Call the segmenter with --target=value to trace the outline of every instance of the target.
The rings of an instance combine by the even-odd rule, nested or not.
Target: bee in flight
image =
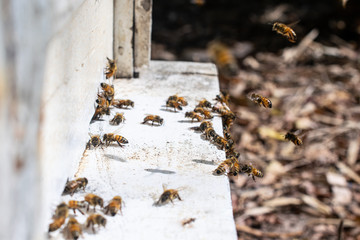
[[[82,231],[81,226],[75,218],[70,218],[67,225],[68,235],[69,236],[71,236],[71,239],[77,240],[80,236],[81,234],[82,236]]]
[[[75,193],[74,192],[81,188],[84,190],[88,183],[88,182],[87,178],[83,177],[85,178],[78,178],[75,180],[69,181],[69,179],[68,178],[63,192],[62,195],[70,194],[71,196]]]
[[[276,31],[279,35],[280,34],[288,39],[289,42],[295,43],[297,39],[297,37],[295,31],[288,26],[282,23],[276,22],[273,24],[272,31]],[[297,23],[296,21],[295,23],[289,25],[293,25]]]
[[[111,142],[116,142],[121,147],[123,147],[124,146],[120,144],[127,144],[128,142],[129,141],[125,138],[119,135],[115,135],[114,133],[106,133],[108,134],[104,134],[103,139],[103,140],[107,147],[108,146],[109,146]]]
[[[160,206],[165,204],[169,202],[170,200],[173,204],[173,200],[177,198],[178,200],[182,201],[182,200],[179,195],[178,190],[172,189],[166,189],[164,185],[163,188],[164,192],[161,195],[159,199],[155,204],[156,206]]]
[[[94,207],[94,212],[97,205],[99,205],[102,209],[103,207],[103,199],[100,197],[94,194],[90,193],[86,195],[85,195],[84,199],[87,203],[88,201],[87,212],[89,209],[90,205],[93,205]]]
[[[115,73],[117,68],[116,64],[114,60],[110,59],[107,57],[108,62],[107,65],[106,69],[105,70],[106,79],[111,78]]]
[[[104,213],[107,214],[110,210],[110,214],[114,217],[119,210],[122,215],[122,211],[121,210],[123,202],[121,197],[119,196],[115,196],[105,208],[104,208],[106,212]]]
[[[116,114],[112,120],[111,119],[109,123],[112,125],[118,125],[126,120],[124,116],[124,113],[116,113]]]
[[[299,146],[303,144],[302,140],[296,135],[293,133],[289,132],[288,131],[284,137],[285,139],[290,141],[294,143],[297,146]]]
[[[241,172],[246,173],[247,173],[249,177],[250,176],[250,174],[255,182],[255,177],[256,177],[262,178],[264,176],[262,172],[251,165],[252,164],[248,165],[246,164],[241,167]]]
[[[163,124],[164,120],[160,116],[156,115],[149,115],[145,117],[142,123],[143,124],[148,123],[146,122],[151,121],[152,123],[153,126],[154,122],[156,122],[160,125],[159,126]]]
[[[253,92],[249,98],[249,99],[260,106],[262,105],[263,107],[268,108],[272,108],[272,102],[267,98],[257,94],[254,93]]]
[[[95,233],[95,229],[94,226],[96,223],[99,227],[101,226],[105,227],[107,222],[106,218],[99,214],[93,214],[89,216],[86,221],[86,227],[89,228],[91,224],[92,228],[94,234]]]

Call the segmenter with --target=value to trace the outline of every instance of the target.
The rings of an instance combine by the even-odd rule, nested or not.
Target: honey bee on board
[[[67,225],[68,235],[72,239],[77,240],[81,235],[82,237],[82,230],[81,226],[75,218],[70,218]]]
[[[205,109],[205,108],[200,107],[196,107],[194,110],[194,112],[199,113],[203,115],[205,119],[212,119],[213,117],[213,116],[210,111]]]
[[[120,144],[128,144],[128,140],[126,138],[119,135],[117,135],[113,133],[106,133],[108,134],[104,134],[103,139],[103,140],[107,147],[108,146],[113,142],[119,143],[117,144],[121,147],[123,147],[124,146]]]
[[[49,227],[48,232],[52,232],[57,230],[57,229],[61,228],[61,226],[65,223],[66,217],[60,217],[56,219],[54,219],[54,220],[50,225],[49,223]]]
[[[210,127],[206,129],[204,133],[205,137],[207,140],[212,140],[216,135],[217,137],[217,134],[213,128],[211,127]]]
[[[256,177],[262,178],[264,176],[262,172],[251,165],[252,164],[248,165],[246,164],[241,167],[241,172],[246,173],[247,173],[249,177],[251,175],[254,181],[256,181],[255,178]]]
[[[111,108],[100,105],[98,105],[95,110],[93,117],[91,119],[90,124],[97,120],[99,120],[104,114],[109,115],[110,115],[110,109]]]
[[[214,100],[221,103],[221,104],[225,104],[227,107],[229,104],[230,95],[227,93],[222,93],[224,92],[220,93],[222,94],[216,95],[216,98]]]
[[[107,222],[106,218],[104,217],[100,214],[93,214],[89,216],[86,221],[86,226],[88,229],[91,225],[92,227],[93,233],[95,233],[95,230],[94,226],[96,223],[99,227],[101,226],[105,227]]]
[[[115,99],[112,103],[112,105],[118,108],[125,108],[123,107],[127,108],[131,106],[133,109],[134,107],[134,102],[128,99],[121,100],[117,99]]]
[[[89,210],[89,206],[91,205],[94,206],[94,211],[96,211],[95,209],[98,204],[102,209],[103,207],[103,199],[100,197],[94,194],[90,193],[86,195],[85,195],[84,199],[87,203],[88,201],[87,211]]]
[[[124,113],[116,113],[116,114],[113,119],[112,119],[108,122],[112,125],[118,125],[126,120],[124,116]]]
[[[182,222],[182,226],[185,226],[191,224],[193,222],[195,222],[196,218],[190,218],[188,219],[187,219]]]
[[[240,172],[241,171],[239,162],[238,161],[234,161],[234,163],[232,167],[231,167],[229,172],[228,175],[231,176],[237,176]]]
[[[166,103],[168,104],[169,101],[174,101],[178,102],[181,106],[187,106],[188,104],[184,97],[180,97],[177,95],[172,95],[171,97],[170,95]]]
[[[228,158],[230,159],[227,159],[220,163],[219,165],[213,172],[214,175],[219,175],[228,174],[233,166],[235,161],[233,158]]]
[[[199,102],[196,106],[196,107],[207,108],[212,108],[212,106],[210,102],[205,99],[204,99],[200,101]]]
[[[160,116],[156,115],[149,115],[145,117],[142,123],[143,124],[148,123],[146,122],[150,121],[153,123],[150,125],[154,125],[155,122],[158,123],[159,126],[163,124],[164,120]]]
[[[214,62],[217,67],[219,74],[225,77],[229,78],[233,78],[237,77],[239,70],[236,59],[235,58],[228,47],[225,45],[217,41],[213,41],[209,43],[208,48],[208,52],[210,56]]]
[[[303,144],[302,140],[295,134],[290,132],[287,132],[285,136],[284,135],[285,140],[289,140],[289,141],[293,142],[294,145],[299,146]]]
[[[105,213],[106,215],[109,211],[112,216],[115,216],[119,210],[122,215],[122,204],[123,202],[121,197],[119,196],[115,196],[105,208],[104,208],[106,212]]]
[[[155,204],[156,206],[160,206],[169,203],[167,202],[172,202],[173,204],[173,200],[177,198],[178,200],[182,201],[178,192],[178,190],[174,189],[166,189],[164,185],[163,184],[163,188],[164,192],[161,195],[159,199]]]
[[[101,83],[100,85],[103,91],[103,97],[104,97],[110,102],[108,103],[112,102],[115,92],[114,89],[114,85],[110,85],[106,83]]]
[[[90,149],[91,146],[95,148],[103,144],[101,140],[99,135],[93,135],[87,143],[86,145],[86,149]]]
[[[60,204],[59,204],[56,209],[53,217],[54,221],[49,225],[49,232],[55,231],[61,227],[64,223],[68,215],[68,207],[64,202]]]
[[[234,158],[239,159],[240,155],[241,154],[235,151],[233,146],[229,149],[225,150],[226,152],[226,156],[227,158],[236,157]]]
[[[166,108],[171,107],[169,108],[173,108],[176,113],[176,109],[181,110],[182,110],[181,104],[179,102],[172,100],[168,100],[166,103]]]
[[[191,122],[193,122],[194,118],[195,119],[199,122],[203,120],[203,117],[202,117],[198,114],[194,112],[186,112],[185,115],[186,118],[191,118]]]
[[[276,31],[279,34],[287,38],[289,42],[295,43],[297,39],[297,37],[295,31],[289,27],[290,26],[295,24],[298,22],[293,23],[288,26],[284,24],[282,23],[276,22],[273,24],[272,31]]]
[[[218,114],[222,115],[226,114],[231,111],[229,107],[226,105],[224,105],[218,102],[219,103],[217,103],[212,107],[212,111],[216,113],[220,113]]]
[[[76,179],[71,181],[70,182],[68,178],[63,192],[62,195],[70,194],[71,196],[73,195],[75,191],[82,188],[84,190],[88,183],[88,182],[87,178],[78,178]]]
[[[232,143],[224,138],[218,135],[215,135],[215,137],[213,137],[213,140],[215,144],[223,150],[227,150],[231,148],[232,147]]]
[[[107,65],[106,69],[105,70],[106,79],[111,78],[115,73],[117,68],[116,64],[114,60],[110,59],[107,57],[108,62]]]
[[[205,129],[212,128],[213,124],[212,126],[212,122],[208,121],[205,121],[201,122],[201,123],[199,127],[201,132],[205,132],[207,130]]]
[[[253,92],[249,98],[249,99],[260,106],[262,105],[263,107],[268,108],[272,108],[272,102],[267,98],[257,94],[254,93]]]
[[[86,208],[87,206],[86,202],[84,201],[69,200],[68,204],[68,208],[71,209],[73,209],[74,214],[76,214],[76,210],[78,210],[83,216],[84,214],[81,210],[81,208]]]
[[[109,101],[107,101],[107,100],[103,95],[99,94],[98,95],[98,99],[96,99],[96,103],[102,107],[104,108],[108,108],[109,106]]]

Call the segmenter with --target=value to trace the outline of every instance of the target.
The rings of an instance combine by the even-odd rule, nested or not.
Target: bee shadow
[[[189,120],[180,120],[177,122],[184,123],[199,123],[201,122]]]
[[[92,124],[99,121],[106,121],[103,119],[98,119],[94,120],[92,120],[91,119],[90,124]]]
[[[141,122],[141,124],[151,126],[159,127],[165,124],[161,124],[161,125],[157,123],[152,124],[152,123],[147,122],[145,123]]]
[[[215,165],[217,164],[213,161],[204,160],[198,159],[193,159],[192,161],[196,163],[204,164],[209,165]]]
[[[113,160],[119,161],[122,162],[128,162],[126,160],[118,156],[117,156],[110,154],[104,154],[104,156]]]
[[[173,109],[167,108],[161,108],[160,110],[162,111],[175,113],[179,113],[181,111],[179,110],[177,111]]]
[[[146,171],[154,173],[170,174],[175,174],[176,172],[168,170],[154,169],[143,169]]]

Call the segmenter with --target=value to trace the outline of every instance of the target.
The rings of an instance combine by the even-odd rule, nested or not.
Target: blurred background
[[[359,159],[360,137],[360,71],[360,1],[322,0],[283,1],[267,0],[249,1],[227,0],[218,1],[210,0],[157,0],[153,2],[152,60],[166,60],[208,62],[215,62],[218,68],[221,90],[230,95],[230,109],[238,115],[230,131],[243,164],[251,163],[264,173],[264,178],[254,181],[245,175],[230,178],[232,191],[233,209],[239,239],[360,239],[360,164]],[[280,34],[271,30],[275,22],[285,23],[296,33],[297,39],[294,44]],[[249,102],[249,95],[254,92],[270,99],[273,106],[270,110]],[[303,142],[300,147],[283,139],[287,131],[294,131]]]

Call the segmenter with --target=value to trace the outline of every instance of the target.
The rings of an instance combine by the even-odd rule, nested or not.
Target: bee
[[[223,162],[219,164],[219,165],[213,172],[214,175],[221,175],[229,173],[231,169],[232,169],[234,164],[234,159],[232,158],[230,158],[223,161]]]
[[[210,127],[206,129],[204,133],[205,137],[207,140],[211,140],[217,136],[217,135],[215,131],[212,127]]]
[[[292,29],[288,26],[282,23],[276,22],[273,24],[272,31],[276,31],[279,35],[280,34],[288,39],[289,42],[295,43],[297,39],[296,33],[295,33],[293,29]],[[291,25],[293,25],[292,23]]]
[[[234,121],[236,118],[236,117],[235,113],[234,113],[230,111],[227,113],[222,115],[222,120],[225,132],[226,131],[228,131],[232,125]]]
[[[263,107],[268,108],[272,108],[272,102],[267,98],[257,94],[253,93],[252,93],[250,97],[250,101],[251,99],[252,101],[260,106],[262,105]]]
[[[83,188],[84,191],[86,186],[87,186],[88,182],[87,178],[78,178],[75,180],[69,181],[69,179],[68,178],[62,195],[70,194],[71,196],[75,193],[74,192],[81,188]]]
[[[226,140],[232,139],[231,135],[229,131],[229,129],[224,129],[224,135],[225,139],[228,139]]]
[[[48,232],[52,232],[55,231],[61,227],[65,222],[66,217],[61,217],[54,219],[54,220],[50,225],[49,223],[49,228]]]
[[[66,203],[62,202],[62,203],[58,205],[55,211],[55,213],[53,217],[55,219],[57,219],[63,217],[67,218],[68,214],[68,205],[67,207]]]
[[[238,74],[239,69],[236,60],[227,46],[217,41],[212,41],[208,46],[208,52],[210,56],[215,63],[219,72],[219,74],[225,77],[232,78],[236,77]]]
[[[170,96],[167,101],[166,103],[167,103],[168,105],[169,101],[174,101],[178,102],[181,106],[187,106],[188,104],[184,97],[180,97],[177,95],[172,95],[174,96]]]
[[[234,161],[233,164],[233,166],[231,167],[228,175],[232,176],[236,176],[240,173],[241,169],[240,171],[240,165],[238,161]]]
[[[247,173],[249,177],[250,176],[250,174],[255,182],[255,176],[261,178],[264,176],[262,172],[254,167],[250,165],[246,165],[246,164],[241,167],[241,172]]]
[[[226,156],[227,158],[236,157],[234,158],[239,159],[240,155],[241,154],[235,151],[233,146],[229,149],[225,150],[226,152]]]
[[[86,149],[90,149],[91,145],[92,146],[95,148],[103,144],[101,140],[99,135],[92,135],[90,139],[86,145]]]
[[[130,105],[133,109],[134,107],[134,102],[128,99],[124,100],[120,100],[116,99],[118,100],[114,100],[112,104],[114,106],[118,108],[124,108],[122,107],[128,108]]]
[[[96,103],[101,106],[105,108],[108,108],[109,107],[109,103],[105,97],[99,94],[98,95],[98,99],[96,99]]]
[[[196,107],[194,110],[194,112],[200,113],[200,114],[204,115],[204,118],[207,119],[212,119],[213,117],[213,116],[210,111],[205,109],[201,107]]]
[[[86,227],[89,228],[91,224],[92,228],[94,234],[95,232],[95,230],[94,225],[97,224],[100,228],[101,224],[104,228],[105,227],[107,222],[106,218],[99,214],[93,214],[89,216],[86,221]]]
[[[220,114],[221,115],[227,114],[230,110],[230,108],[228,106],[218,103],[216,104],[212,107],[212,111]]]
[[[106,212],[104,213],[107,214],[110,210],[110,214],[114,217],[119,210],[122,215],[121,207],[122,209],[122,198],[119,196],[115,196],[105,208]]]
[[[208,121],[203,121],[200,125],[199,129],[200,127],[201,132],[205,132],[207,130],[205,129],[212,128],[212,122]]]
[[[77,240],[80,236],[81,235],[82,237],[82,231],[81,226],[75,218],[70,218],[67,225],[68,235],[71,236],[72,239]]]
[[[117,142],[120,147],[124,147],[120,144],[127,144],[128,142],[129,141],[125,138],[119,135],[115,135],[114,133],[106,133],[108,134],[104,134],[103,139],[103,140],[107,147],[108,146],[109,146],[111,142]]]
[[[112,101],[115,93],[114,89],[114,85],[110,85],[105,83],[101,83],[100,85],[102,89],[104,92],[103,91],[103,96],[110,102]]]
[[[200,101],[196,107],[209,108],[213,107],[212,106],[210,102],[205,99],[204,99]]]
[[[109,107],[105,107],[100,105],[98,105],[95,110],[93,117],[91,119],[90,124],[97,120],[99,120],[104,114],[109,115],[110,115],[110,109]]]
[[[227,150],[231,148],[232,144],[229,143],[231,142],[229,142],[224,138],[218,135],[216,135],[213,139],[213,140],[217,146],[218,145],[222,150]]]
[[[230,95],[227,93],[222,93],[218,95],[216,95],[216,98],[214,100],[221,103],[222,104],[224,104],[228,106],[229,105],[229,101]]]
[[[179,102],[172,100],[168,100],[166,104],[166,108],[170,107],[175,109],[174,110],[176,113],[176,109],[181,110],[182,110],[181,104]]]
[[[182,200],[179,195],[178,190],[172,189],[166,189],[163,185],[163,189],[164,191],[161,195],[159,199],[156,203],[155,205],[159,206],[168,203],[170,200],[173,204],[173,200],[177,198],[178,200],[182,201]]]
[[[94,194],[90,193],[85,196],[85,201],[88,202],[87,211],[89,210],[89,206],[92,205],[94,206],[94,212],[96,207],[98,204],[102,209],[103,207],[103,199],[100,197]]]
[[[302,145],[302,141],[298,136],[293,133],[288,132],[287,134],[286,132],[285,139],[290,141],[294,143],[294,144],[298,146]]]
[[[152,125],[155,123],[153,122],[157,122],[160,125],[162,125],[164,121],[163,118],[159,117],[161,116],[155,115],[149,115],[145,117],[143,122],[141,123],[144,124],[148,122],[148,121],[152,121]]]
[[[86,208],[87,206],[86,202],[85,201],[81,201],[71,200],[68,203],[68,207],[69,209],[73,209],[74,214],[76,214],[76,210],[78,210],[83,216],[84,214],[81,210],[81,208]]]
[[[185,117],[193,119],[191,121],[193,122],[194,119],[197,119],[198,122],[199,120],[199,122],[203,120],[203,117],[202,117],[198,114],[194,112],[186,112],[185,115]]]
[[[197,219],[195,218],[190,218],[186,220],[185,219],[182,223],[182,226],[185,226],[195,221]]]
[[[112,125],[118,125],[126,120],[124,116],[124,113],[116,113],[116,114],[112,120],[111,119],[109,123]]]
[[[110,59],[107,57],[108,62],[107,65],[106,69],[105,70],[106,79],[111,78],[115,73],[117,68],[116,64],[114,60]]]

